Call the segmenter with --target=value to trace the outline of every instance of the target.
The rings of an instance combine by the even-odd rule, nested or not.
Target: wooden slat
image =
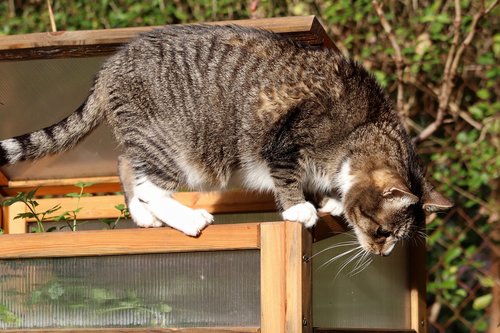
[[[3,226],[5,234],[21,234],[26,233],[27,228],[26,221],[22,219],[14,219],[18,214],[26,212],[26,208],[24,204],[20,202],[11,205],[7,207],[1,207],[2,211],[3,219]]]
[[[206,228],[198,238],[189,237],[176,230],[169,228],[139,229],[105,230],[12,235],[10,234],[0,236],[0,259],[23,258],[85,256],[132,254],[203,251],[245,249],[259,249],[259,223],[246,223],[244,224],[220,225],[213,225]]]
[[[286,267],[285,256],[285,238],[284,223],[265,223],[261,225],[261,241],[260,245],[261,251],[261,333],[284,333],[286,291],[285,286],[286,280],[285,271]]]
[[[0,171],[0,186],[7,186],[8,184],[8,179],[2,171]]]
[[[314,242],[315,242],[343,233],[347,231],[346,225],[340,221],[342,219],[338,217],[334,217],[328,213],[318,213],[319,218],[317,223],[314,229]]]
[[[267,211],[274,211],[276,208],[272,195],[240,191],[217,192],[178,192],[173,195],[174,199],[189,207],[196,209],[205,209],[212,213],[260,212]],[[88,219],[111,218],[115,218],[119,216],[120,212],[114,208],[116,205],[125,203],[123,195],[107,195],[103,196],[82,197],[78,206],[83,208],[78,214],[78,218],[82,220]],[[61,209],[56,214],[66,211],[74,210],[77,205],[78,198],[63,197],[65,198],[42,198],[36,199],[39,205],[37,209],[39,212],[47,210],[59,204],[61,205]],[[32,218],[27,220],[28,222],[35,221]]]
[[[107,177],[89,177],[77,178],[55,179],[33,180],[28,180],[8,181],[8,187],[13,188],[34,188],[52,186],[75,186],[73,185],[79,182],[94,183],[119,183],[119,177],[115,176],[111,176]]]
[[[415,333],[417,332],[411,329],[379,329],[375,328],[363,329],[350,328],[344,329],[337,329],[319,328],[315,328],[313,333]]]
[[[305,230],[302,224],[293,222],[285,222],[285,253],[286,275],[286,300],[285,323],[285,332],[290,333],[295,332],[312,333],[311,292],[311,281],[310,263],[303,260],[304,255],[310,258],[311,254],[312,237],[309,232]]]
[[[239,328],[223,327],[215,328],[212,328],[91,328],[81,329],[83,328],[75,329],[14,329],[2,330],[1,333],[74,333],[72,332],[79,333],[215,333],[213,332],[222,333],[259,333],[260,329],[256,327],[243,327]]]
[[[60,32],[5,36],[0,38],[0,60],[19,60],[43,58],[72,57],[103,55],[115,52],[117,48],[131,40],[139,33],[149,31],[157,27],[143,27]],[[311,45],[324,45],[332,48],[333,44],[324,31],[321,25],[314,16],[304,16],[300,17],[291,17],[258,19],[216,22],[207,22],[206,24],[222,25],[227,24],[236,24],[251,27],[255,27],[289,35],[295,39]]]
[[[426,301],[425,297],[426,293],[426,247],[424,242],[417,242],[417,244],[413,244],[409,248],[409,258],[411,258],[411,264],[409,268],[410,286],[411,325],[411,329],[418,333],[427,333],[428,329],[426,306]]]
[[[115,176],[108,177],[89,177],[61,179],[29,180],[9,181],[5,184],[6,186],[0,188],[0,194],[7,196],[14,196],[21,192],[28,192],[37,188],[37,196],[54,195],[59,195],[77,191],[79,189],[73,185],[79,182],[84,182],[93,183],[95,184],[85,188],[85,193],[112,193],[121,191],[121,187],[119,181],[119,177]]]
[[[268,194],[262,194],[237,190],[232,191],[218,192],[179,192],[174,194],[174,198],[183,204],[195,209],[205,209],[211,213],[263,212],[276,210],[274,200],[272,196]],[[62,206],[59,210],[47,218],[47,222],[53,217],[68,211],[74,210],[78,207],[82,208],[77,215],[78,220],[117,218],[121,212],[114,208],[116,205],[125,203],[123,195],[106,195],[102,196],[82,197],[77,205],[78,199],[66,197],[58,198],[37,198],[37,212],[42,212],[52,208],[58,205]],[[27,229],[26,223],[35,221],[35,218],[19,219],[13,220],[16,215],[27,212],[27,208],[21,203],[17,203],[9,207],[4,207],[4,226],[7,233],[12,234],[25,233]]]
[[[229,191],[201,192],[178,192],[174,194],[174,198],[185,205],[195,208],[202,208],[207,210],[212,213],[227,213],[250,212],[264,212],[275,211],[276,207],[274,199],[272,195],[268,193],[264,193],[250,192],[238,190],[231,190]]]

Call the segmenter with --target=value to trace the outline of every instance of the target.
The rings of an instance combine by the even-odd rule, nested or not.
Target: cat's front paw
[[[333,216],[341,216],[343,213],[343,207],[342,203],[338,200],[333,198],[328,198],[321,208],[317,211],[324,213],[328,213],[332,215]]]
[[[184,220],[182,224],[178,229],[187,235],[194,237],[197,237],[205,227],[212,223],[214,219],[213,216],[204,209],[198,209],[194,210],[190,210],[185,213]]]
[[[314,226],[317,220],[317,216],[316,209],[312,204],[308,202],[297,204],[289,208],[282,213],[282,215],[285,220],[298,222],[303,223],[306,228],[309,228]]]

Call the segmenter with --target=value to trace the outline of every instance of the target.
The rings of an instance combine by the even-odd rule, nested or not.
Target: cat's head
[[[398,241],[407,238],[414,237],[419,227],[423,226],[425,222],[425,213],[450,208],[453,204],[437,192],[426,181],[422,188],[421,195],[412,193],[402,180],[389,171],[385,170],[377,170],[359,180],[354,182],[344,198],[344,212],[347,219],[353,228],[360,244],[365,251],[384,256],[388,256]]]

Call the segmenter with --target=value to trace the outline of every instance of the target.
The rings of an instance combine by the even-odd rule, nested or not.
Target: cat
[[[308,47],[283,36],[266,31],[232,25],[224,26],[189,25],[165,27],[142,34],[108,59],[96,76],[88,97],[76,111],[58,123],[35,132],[0,141],[0,165],[39,158],[71,148],[106,118],[123,151],[118,168],[129,211],[136,224],[143,227],[158,227],[165,224],[194,237],[213,221],[213,216],[203,209],[193,210],[174,200],[171,194],[182,186],[194,189],[223,189],[235,178],[240,179],[242,188],[273,192],[283,219],[303,223],[308,229],[317,222],[317,211],[344,216],[365,251],[384,256],[389,254],[398,240],[412,236],[414,228],[422,223],[425,212],[449,208],[452,204],[427,182],[411,141],[387,97],[372,75],[359,64],[330,49]],[[307,201],[306,197],[317,198],[316,202]]]

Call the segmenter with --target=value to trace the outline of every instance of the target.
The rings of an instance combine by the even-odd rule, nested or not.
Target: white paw
[[[195,237],[199,235],[202,230],[207,226],[212,223],[214,219],[213,216],[204,209],[199,209],[195,210],[186,210],[184,214],[183,223],[178,225],[177,229],[181,231],[187,235]]]
[[[163,225],[162,221],[157,220],[147,208],[147,205],[139,200],[137,197],[133,197],[128,204],[128,208],[131,216],[134,221],[138,226],[147,228],[150,227],[159,227]]]
[[[314,226],[317,220],[317,216],[316,209],[312,204],[308,202],[297,204],[289,208],[282,213],[282,215],[285,220],[298,222],[303,223],[306,228],[309,228]]]
[[[333,216],[341,216],[343,213],[343,207],[342,203],[338,200],[333,198],[328,198],[327,202],[317,211],[325,213],[329,213]]]

